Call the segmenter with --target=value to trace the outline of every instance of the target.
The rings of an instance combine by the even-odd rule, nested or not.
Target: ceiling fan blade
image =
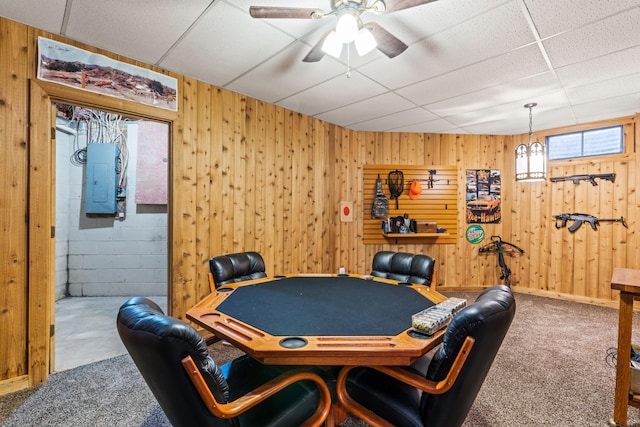
[[[433,2],[438,0],[383,0],[386,7],[384,12],[387,13],[414,7]]]
[[[365,27],[369,28],[377,43],[377,48],[389,58],[393,58],[405,51],[409,46],[390,33],[378,24],[374,22],[365,24]]]
[[[326,38],[332,30],[330,30],[325,33],[309,52],[303,59],[303,62],[318,62],[324,57],[325,53],[322,49],[323,44]]]
[[[271,7],[266,6],[250,6],[249,13],[254,18],[283,19],[311,19],[315,16],[324,16],[324,12],[320,9],[302,8]]]

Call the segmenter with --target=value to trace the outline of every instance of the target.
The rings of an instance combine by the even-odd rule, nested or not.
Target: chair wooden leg
[[[346,410],[342,407],[338,401],[332,402],[329,414],[325,422],[325,427],[333,427],[337,426],[342,423],[346,420],[347,416]]]

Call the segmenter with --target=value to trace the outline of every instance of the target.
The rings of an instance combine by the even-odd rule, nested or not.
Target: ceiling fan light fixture
[[[373,35],[370,30],[363,26],[358,32],[355,41],[355,46],[357,51],[360,56],[363,56],[370,52],[377,47],[377,43]]]
[[[322,51],[336,58],[340,57],[342,50],[343,44],[335,31],[331,31],[327,36],[324,41],[322,47]]]
[[[359,18],[357,10],[348,7],[339,11],[337,24],[335,32],[341,41],[346,44],[354,41],[359,30]]]

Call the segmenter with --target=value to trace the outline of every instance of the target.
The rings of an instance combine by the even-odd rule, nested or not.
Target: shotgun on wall
[[[615,182],[615,173],[610,173],[606,174],[586,174],[574,175],[559,177],[551,177],[550,180],[552,182],[571,181],[575,184],[579,184],[581,180],[582,181],[589,181],[593,186],[597,186],[596,178],[613,182]]]

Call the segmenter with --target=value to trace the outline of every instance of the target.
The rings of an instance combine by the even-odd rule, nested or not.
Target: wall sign
[[[501,215],[501,176],[499,170],[493,170],[483,169],[479,170],[469,169],[466,172],[466,213],[467,223],[500,223]]]
[[[351,201],[341,201],[340,204],[340,218],[341,222],[353,222],[354,218],[353,211],[353,202]]]
[[[485,234],[484,230],[481,226],[477,225],[472,225],[467,228],[466,233],[466,238],[469,243],[476,244],[480,243],[484,238]]]

